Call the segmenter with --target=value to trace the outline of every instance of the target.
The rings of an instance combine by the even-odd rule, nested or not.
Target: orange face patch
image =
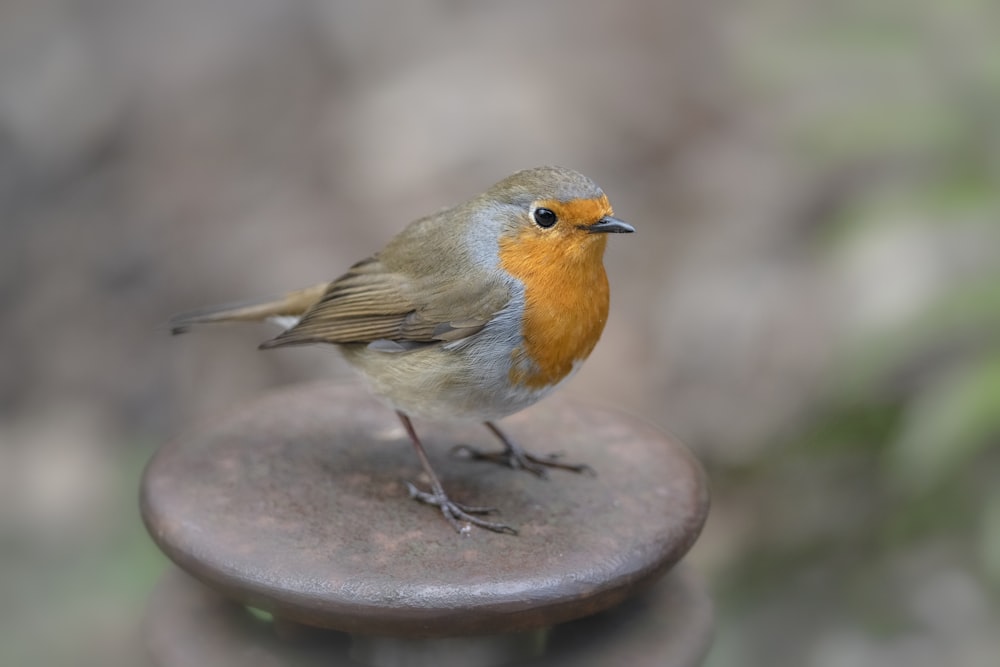
[[[538,390],[556,384],[573,370],[574,364],[585,359],[594,348],[604,328],[609,309],[609,288],[603,264],[603,255],[607,239],[605,234],[591,234],[575,226],[595,223],[611,211],[606,198],[567,202],[543,201],[537,205],[553,210],[564,225],[552,229],[553,234],[527,227],[521,234],[500,240],[500,260],[504,269],[523,283],[525,288],[525,309],[522,325],[524,344],[514,351],[511,382]]]
[[[589,225],[595,223],[605,216],[614,215],[606,195],[600,197],[591,199],[579,199],[566,202],[555,200],[543,200],[536,203],[538,207],[551,209],[557,216],[559,220],[563,220],[574,225]]]

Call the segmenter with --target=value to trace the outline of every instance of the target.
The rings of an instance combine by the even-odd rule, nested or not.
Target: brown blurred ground
[[[958,464],[948,457],[948,430],[933,420],[936,380],[997,362],[995,330],[967,326],[913,341],[896,336],[937,320],[936,306],[1000,283],[1000,11],[990,0],[861,3],[587,1],[474,3],[434,0],[353,3],[264,0],[8,0],[0,6],[0,596],[0,664],[136,664],[134,621],[162,564],[140,531],[134,506],[138,471],[155,444],[224,408],[279,384],[349,373],[330,349],[255,352],[268,330],[228,329],[177,339],[158,328],[171,313],[213,302],[272,294],[334,277],[421,213],[461,200],[517,168],[549,163],[574,167],[597,180],[638,235],[612,239],[608,259],[613,309],[603,341],[567,392],[601,396],[680,435],[708,465],[716,489],[712,517],[692,559],[713,583],[720,609],[719,637],[710,665],[994,664],[1000,578],[1000,495],[981,498],[984,470],[998,471],[994,421]],[[1000,407],[992,374],[981,393],[954,404]],[[994,325],[997,307],[987,298],[972,310]],[[912,497],[929,505],[915,519],[904,511]],[[943,486],[968,490],[967,496],[940,495]]]

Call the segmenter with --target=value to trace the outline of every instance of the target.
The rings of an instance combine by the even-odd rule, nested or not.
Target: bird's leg
[[[517,534],[517,530],[503,523],[487,521],[474,515],[494,512],[496,508],[467,506],[453,501],[448,497],[431,465],[423,447],[408,416],[401,412],[396,411],[412,443],[423,468],[431,481],[431,492],[420,491],[413,483],[405,482],[411,497],[421,502],[439,507],[444,517],[455,530],[461,534],[467,534],[470,530],[468,525],[462,526],[461,521],[500,533]]]
[[[593,468],[585,464],[573,464],[562,462],[559,454],[551,454],[544,457],[533,454],[524,449],[508,437],[492,422],[487,421],[483,424],[499,439],[504,446],[504,450],[497,452],[485,452],[464,444],[458,445],[452,449],[452,453],[459,453],[475,460],[485,460],[505,465],[513,469],[523,469],[545,479],[548,475],[546,468],[557,468],[579,473],[596,474]]]

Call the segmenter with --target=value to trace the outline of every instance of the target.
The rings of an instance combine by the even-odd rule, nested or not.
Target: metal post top
[[[153,539],[175,563],[206,584],[233,599],[304,624],[360,634],[420,637],[496,634],[536,629],[589,615],[615,605],[658,578],[686,553],[702,528],[708,508],[707,484],[701,467],[683,447],[643,421],[607,409],[553,397],[502,422],[508,435],[538,453],[562,452],[569,461],[589,463],[596,477],[553,470],[549,479],[448,455],[453,445],[497,446],[481,424],[414,423],[445,486],[454,501],[500,507],[502,520],[520,529],[516,537],[478,529],[460,536],[431,507],[409,500],[404,480],[419,479],[419,465],[402,428],[391,411],[356,386],[325,383],[288,388],[263,397],[161,447],[148,466],[142,484],[142,516]]]

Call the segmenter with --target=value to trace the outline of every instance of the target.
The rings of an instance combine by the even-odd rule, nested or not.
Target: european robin
[[[533,404],[570,377],[590,354],[602,333],[609,311],[609,287],[603,261],[608,233],[633,233],[635,228],[616,218],[605,194],[592,180],[570,169],[543,167],[516,172],[469,201],[412,222],[376,254],[355,264],[337,280],[296,291],[272,301],[214,307],[175,316],[169,324],[176,334],[198,323],[273,320],[286,328],[280,335],[261,344],[262,349],[312,343],[333,343],[369,383],[373,392],[396,410],[430,481],[429,492],[407,482],[411,497],[437,507],[456,530],[466,534],[473,525],[499,532],[517,533],[511,526],[481,518],[494,509],[460,504],[446,494],[411,423],[410,416],[431,420],[471,419],[482,422],[504,444],[501,452],[484,453],[465,446],[459,448],[471,457],[496,461],[543,476],[547,467],[583,472],[590,468],[528,453],[505,435],[494,422]]]

